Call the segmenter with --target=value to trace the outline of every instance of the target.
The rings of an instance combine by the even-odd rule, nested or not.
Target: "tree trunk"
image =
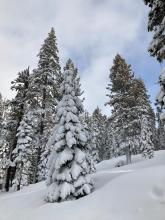
[[[6,172],[5,185],[5,189],[7,193],[9,191],[10,183],[10,179],[11,167],[9,167]]]
[[[130,147],[129,145],[126,149],[126,163],[129,164],[131,163],[131,154]]]
[[[41,155],[41,148],[39,144],[39,147],[37,151],[36,165],[35,168],[33,179],[33,183],[37,183],[38,181],[38,166],[40,161]]]

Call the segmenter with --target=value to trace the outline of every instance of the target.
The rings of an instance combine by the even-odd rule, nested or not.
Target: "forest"
[[[111,161],[115,161],[112,168],[134,167],[135,159],[148,163],[155,161],[159,154],[165,150],[165,138],[164,123],[165,116],[164,112],[165,102],[165,69],[163,69],[159,77],[160,90],[156,98],[154,108],[151,103],[150,96],[143,79],[138,77],[123,55],[119,53],[114,56],[112,66],[107,70],[108,80],[106,83],[105,94],[107,101],[104,105],[109,109],[110,115],[104,115],[100,107],[96,106],[94,111],[90,113],[84,107],[84,98],[88,100],[88,97],[84,97],[84,92],[81,87],[81,73],[70,57],[64,66],[60,66],[58,43],[61,40],[56,38],[55,28],[52,27],[42,44],[37,55],[38,62],[36,67],[32,70],[27,63],[27,68],[18,72],[17,76],[11,83],[11,89],[15,95],[12,99],[5,99],[0,93],[0,189],[4,196],[6,192],[14,193],[18,191],[20,192],[31,185],[44,183],[47,189],[43,195],[43,200],[46,204],[81,199],[79,198],[94,193],[97,186],[95,179],[99,170]],[[149,7],[148,22],[148,31],[153,33],[152,41],[149,46],[149,55],[154,57],[158,62],[163,63],[165,56],[165,2],[162,0],[144,0],[144,3]],[[121,172],[129,172],[131,171],[118,170]]]

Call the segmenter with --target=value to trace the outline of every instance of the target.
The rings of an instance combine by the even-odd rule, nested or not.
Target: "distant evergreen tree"
[[[83,110],[82,102],[80,98],[81,94],[79,79],[75,74],[74,65],[70,59],[67,63],[64,74],[64,79],[61,87],[62,99],[59,103],[57,107],[57,113],[55,119],[55,125],[51,139],[50,143],[53,149],[48,163],[49,167],[48,177],[47,181],[48,189],[46,196],[46,201],[51,202],[60,202],[60,201],[76,199],[80,197],[88,194],[92,191],[93,187],[93,183],[90,176],[91,169],[89,159],[86,154],[86,150],[88,142],[88,136],[84,126],[81,119],[80,114],[82,114]]]
[[[9,148],[7,153],[6,154],[7,160],[10,161],[10,162],[6,171],[5,188],[7,192],[12,184],[12,182],[15,175],[16,167],[13,162],[14,161],[13,152],[16,147],[17,143],[17,130],[19,126],[23,116],[25,107],[25,101],[29,83],[29,68],[28,68],[23,71],[18,73],[18,78],[17,76],[16,80],[12,81],[12,85],[11,89],[16,91],[16,95],[14,99],[12,99],[9,103],[9,108],[8,106],[9,111],[6,124],[6,131],[7,129],[6,136],[6,140],[5,140],[7,143]]]
[[[34,173],[34,181],[37,182],[45,179],[45,160],[42,159],[45,153],[45,148],[54,123],[53,119],[55,114],[55,109],[57,104],[61,97],[59,89],[62,79],[59,62],[58,51],[56,40],[55,32],[53,27],[41,47],[40,51],[38,55],[39,59],[37,69],[34,70],[31,78],[28,92],[27,97],[28,95],[29,104],[31,109],[35,114],[38,125],[36,135],[38,138],[38,144],[35,145],[37,155],[36,157],[37,163],[37,167]]]
[[[145,4],[149,6],[150,8],[150,9],[148,17],[148,31],[152,31],[155,32],[151,43],[149,49],[151,56],[155,56],[159,62],[162,62],[165,58],[165,18],[165,1],[163,0],[144,0]]]
[[[102,115],[101,110],[97,107],[94,111],[91,118],[92,122],[92,129],[94,133],[94,137],[95,141],[96,149],[98,152],[98,161],[101,161],[107,158],[108,150],[107,141],[106,143],[107,139],[106,135],[107,133],[107,119],[105,115]]]
[[[95,136],[92,124],[92,118],[86,110],[82,116],[84,124],[85,127],[88,132],[89,136],[89,149],[88,147],[87,152],[92,159],[94,163],[98,163],[100,161],[99,157],[99,153],[96,142],[96,136]]]

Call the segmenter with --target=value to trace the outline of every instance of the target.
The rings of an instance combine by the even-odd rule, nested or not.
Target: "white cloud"
[[[46,36],[51,26],[55,27],[59,47],[61,62],[64,63],[68,57],[73,57],[78,67],[83,66],[81,72],[82,84],[86,97],[85,106],[91,111],[98,105],[103,107],[106,100],[106,87],[109,73],[109,69],[112,62],[113,58],[117,52],[121,53],[133,42],[138,38],[140,29],[146,9],[141,0],[134,1],[130,0],[63,0],[31,0],[27,1],[17,0],[13,1],[5,0],[0,0],[1,7],[0,12],[0,64],[0,89],[5,97],[11,97],[11,91],[9,91],[10,83],[16,76],[17,72],[29,65],[33,68],[37,63],[36,55],[38,52],[41,44]]]

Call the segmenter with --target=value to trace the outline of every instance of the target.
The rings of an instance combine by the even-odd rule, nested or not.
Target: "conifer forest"
[[[36,55],[30,54],[32,60],[36,59],[36,63],[29,63],[29,58],[23,69],[16,68],[17,71],[9,84],[4,81],[12,96],[7,96],[1,83],[0,90],[0,220],[95,220],[165,220],[165,214],[165,64],[165,0],[137,0],[135,11],[140,9],[139,19],[143,18],[143,10],[146,14],[142,29],[135,28],[141,38],[145,34],[146,40],[150,39],[149,44],[139,43],[130,40],[128,49],[131,55],[115,48],[119,48],[119,38],[121,38],[123,47],[128,42],[124,35],[132,27],[122,21],[122,14],[134,17],[133,11],[127,9],[132,7],[133,1],[129,0],[105,1],[99,1],[90,0],[86,2],[73,0],[69,3],[65,0],[61,2],[48,0],[43,7],[51,17],[53,9],[49,5],[60,6],[60,24],[63,25],[62,20],[67,21],[67,16],[71,16],[72,22],[69,17],[65,26],[66,35],[59,34],[54,23],[49,24],[48,32],[46,32],[40,23],[40,31],[43,37],[39,47],[32,48]],[[100,35],[106,36],[105,25],[114,23],[113,29],[119,29],[115,43],[109,38],[109,45],[104,45],[105,53],[112,49],[111,59],[99,63],[99,54],[94,54],[90,48],[94,47],[101,51],[101,41],[95,33],[96,26],[103,30]],[[157,66],[162,70],[156,73],[156,81],[151,82],[152,78],[149,72],[145,71],[149,65],[151,70],[153,64],[153,72]],[[80,7],[92,8],[87,16],[91,19],[83,25],[84,15],[77,12],[84,12]],[[91,44],[87,51],[83,46],[83,40],[79,38],[85,29],[85,35]],[[75,39],[70,39],[71,26],[76,24],[79,28],[74,32]],[[119,20],[115,23],[113,15],[113,10],[119,10]],[[91,62],[92,56],[96,58],[95,68],[90,68]],[[105,21],[106,13],[110,13],[112,20]],[[105,69],[106,76],[101,78],[101,68]],[[69,46],[65,49],[64,39],[68,38]],[[49,21],[49,16],[44,16],[43,10],[40,16]],[[16,0],[16,6],[19,10],[19,4],[27,4]],[[141,50],[146,52],[146,58],[139,54]],[[23,50],[25,42],[21,41],[19,47]],[[96,23],[92,18],[93,12],[98,19]],[[30,36],[33,42],[32,34],[25,31],[24,35]],[[145,74],[139,74],[141,64]],[[1,30],[7,30],[7,26],[2,26],[0,21]],[[96,80],[95,69],[101,80]],[[9,0],[4,4],[2,0],[2,5],[10,6]],[[1,68],[1,77],[7,77]],[[76,35],[81,49],[77,48]],[[36,22],[29,14],[28,20]],[[157,90],[151,89],[157,82]],[[23,20],[26,13],[26,6],[22,16]],[[15,61],[9,58],[8,65]],[[40,1],[36,0],[37,5],[40,9]],[[82,16],[81,19],[76,20],[76,16]],[[90,93],[95,85],[96,91]],[[20,63],[23,58],[17,57]],[[55,13],[53,19],[58,19]],[[137,57],[136,63],[132,57]],[[31,13],[38,13],[32,9]],[[107,34],[107,38],[114,33]],[[25,47],[31,49],[30,44]],[[8,9],[2,7],[4,12]],[[71,10],[72,7],[78,11]],[[89,79],[91,73],[93,78]]]

